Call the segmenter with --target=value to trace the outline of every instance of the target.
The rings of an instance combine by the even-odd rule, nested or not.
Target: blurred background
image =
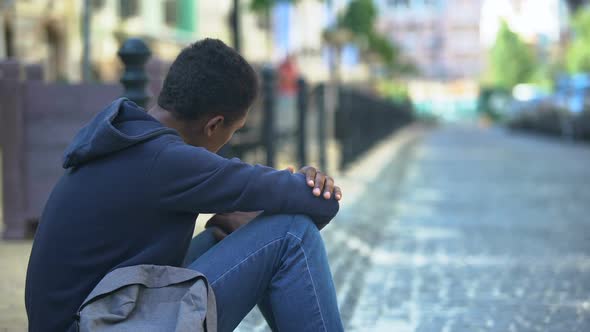
[[[371,331],[584,331],[590,330],[590,228],[588,214],[590,190],[590,6],[585,0],[64,0],[0,0],[0,158],[2,165],[0,268],[0,331],[27,329],[23,301],[24,277],[32,238],[47,196],[60,174],[60,154],[78,129],[113,99],[123,95],[146,107],[153,105],[169,65],[184,46],[203,38],[219,38],[240,52],[260,72],[261,92],[247,124],[220,153],[226,156],[277,167],[314,164],[342,179],[345,199],[336,223],[324,232],[346,330]],[[240,327],[245,331],[267,329],[259,314],[253,312]]]
[[[315,0],[283,1],[279,0],[209,1],[185,0],[113,0],[7,1],[1,3],[0,56],[28,63],[42,64],[46,80],[72,83],[85,82],[113,82],[119,79],[122,65],[116,54],[123,40],[131,36],[140,37],[149,44],[155,58],[170,63],[181,48],[191,42],[206,37],[220,38],[237,49],[252,63],[280,65],[288,63],[311,82],[333,80],[370,87],[389,97],[411,98],[419,114],[432,115],[451,120],[473,118],[481,109],[494,118],[512,115],[527,108],[529,102],[547,103],[550,108],[561,108],[578,114],[582,108],[588,62],[584,45],[590,19],[578,0],[501,0],[495,1],[473,0],[385,0],[381,1]],[[509,103],[511,107],[497,107],[502,102]]]

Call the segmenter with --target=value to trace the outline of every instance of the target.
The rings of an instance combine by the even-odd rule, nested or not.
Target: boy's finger
[[[342,196],[342,193],[340,187],[336,186],[334,188],[334,195],[337,201],[341,200]]]
[[[288,170],[290,173],[294,173],[295,172],[295,168],[292,166],[286,166],[288,167],[284,170]]]
[[[314,183],[315,181],[315,187],[313,190],[313,194],[318,197],[321,196],[322,190],[323,190],[326,178],[325,174],[324,174],[321,172],[317,172],[315,178]]]
[[[334,188],[334,181],[332,177],[326,176],[325,184],[323,190],[324,193],[323,196],[326,199],[330,199],[332,196]]]
[[[307,185],[313,188],[316,183],[316,181],[315,180],[318,173],[316,169],[313,167],[307,167],[305,171]]]

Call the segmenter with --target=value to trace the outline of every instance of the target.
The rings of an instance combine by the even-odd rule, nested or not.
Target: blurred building
[[[106,81],[118,79],[121,65],[116,53],[122,41],[129,36],[137,36],[147,41],[156,57],[170,62],[186,44],[207,37],[218,38],[231,45],[230,20],[233,0],[148,0],[89,0],[90,24],[90,54],[94,79]],[[82,73],[81,67],[83,47],[82,26],[85,0],[0,0],[0,57],[14,57],[25,62],[43,63],[48,80],[80,81]],[[312,80],[327,79],[328,70],[322,49],[322,33],[327,23],[328,12],[326,4],[316,0],[301,0],[294,5],[279,2],[273,9],[270,16],[250,11],[249,1],[240,1],[241,53],[252,63],[280,63],[288,54],[293,56],[304,74]]]
[[[377,0],[379,10],[378,29],[401,48],[401,53],[405,60],[415,65],[418,72],[415,77],[407,78],[408,90],[418,111],[427,114],[432,114],[451,120],[473,116],[475,111],[478,92],[477,83],[484,69],[485,53],[480,41],[480,19],[483,0]]]
[[[533,45],[548,49],[560,42],[567,33],[569,19],[566,1],[562,0],[378,0],[379,12],[379,29],[401,46],[404,56],[416,64],[422,77],[440,79],[478,78],[485,66],[487,51],[493,44],[502,20],[506,21],[513,31],[517,32],[523,39]]]
[[[53,79],[61,79],[66,78],[70,63],[68,57],[71,44],[72,33],[68,33],[68,28],[78,24],[74,18],[75,5],[76,1],[2,1],[1,5],[0,26],[2,39],[0,43],[0,57],[6,57],[17,58],[22,61],[31,62],[40,62],[52,69],[46,74]]]
[[[436,79],[474,78],[480,75],[482,67],[482,53],[479,28],[482,0],[377,0],[379,10],[378,29],[401,47],[404,56],[416,65],[421,77]]]
[[[122,40],[129,36],[139,36],[147,40],[155,55],[164,59],[172,59],[182,46],[196,39],[197,35],[195,20],[197,9],[196,0],[90,0],[88,9],[90,13],[90,31],[92,70],[96,80],[116,80],[120,66],[116,53]],[[14,57],[25,62],[38,62],[43,63],[48,79],[75,81],[81,79],[81,62],[83,42],[82,30],[83,0],[43,0],[11,1],[5,0],[2,4],[2,25],[4,40],[0,50],[3,57]]]

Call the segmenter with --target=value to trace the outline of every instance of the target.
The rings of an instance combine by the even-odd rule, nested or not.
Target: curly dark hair
[[[252,104],[258,93],[258,81],[256,73],[249,63],[239,54],[219,40],[208,38],[197,42],[183,49],[172,64],[166,77],[160,94],[158,98],[158,105],[183,120],[194,120],[203,115],[218,112],[224,115],[230,122],[242,116]]]

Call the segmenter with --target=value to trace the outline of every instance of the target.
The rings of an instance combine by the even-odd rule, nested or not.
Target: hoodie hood
[[[164,126],[149,114],[145,110],[126,98],[120,98],[115,101],[97,115],[84,127],[79,131],[64,153],[63,168],[76,167],[95,159],[101,158],[132,146],[165,134],[173,134],[179,136],[175,130]]]

